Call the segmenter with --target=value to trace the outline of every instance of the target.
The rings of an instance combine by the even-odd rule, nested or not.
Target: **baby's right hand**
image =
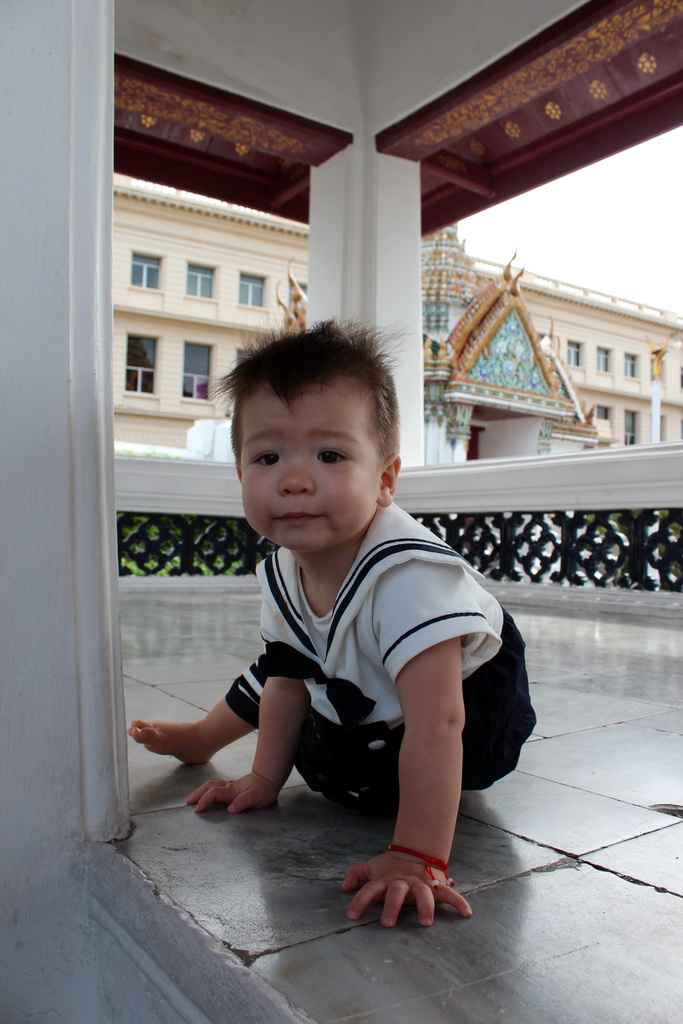
[[[187,804],[196,804],[195,811],[200,813],[215,803],[226,803],[228,813],[238,813],[249,808],[264,808],[276,802],[280,788],[268,780],[252,772],[240,779],[227,781],[215,780],[208,781],[191,793],[187,798]]]

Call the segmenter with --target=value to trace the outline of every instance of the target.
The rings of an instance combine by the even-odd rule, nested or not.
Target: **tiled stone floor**
[[[683,805],[683,635],[678,618],[607,613],[603,607],[518,607],[512,589],[506,601],[526,637],[538,726],[515,772],[484,793],[464,793],[451,861],[452,873],[475,910],[467,922],[441,907],[431,929],[420,929],[409,909],[394,930],[381,929],[377,912],[356,923],[344,917],[349,898],[338,891],[345,866],[383,849],[391,834],[391,821],[361,817],[327,803],[292,778],[277,807],[228,818],[221,808],[197,817],[184,803],[185,795],[204,779],[239,775],[248,769],[254,742],[251,736],[217,755],[212,765],[189,767],[153,755],[128,741],[133,834],[120,848],[168,896],[310,1019],[327,1024],[350,1021],[371,1024],[482,1024],[497,1021],[513,1024],[677,1024],[683,1017],[683,823],[674,809]],[[188,719],[211,707],[257,647],[258,597],[247,589],[240,594],[136,591],[132,586],[122,592],[122,620],[127,717]]]

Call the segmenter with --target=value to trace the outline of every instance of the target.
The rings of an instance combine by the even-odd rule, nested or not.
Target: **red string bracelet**
[[[455,885],[454,881],[448,874],[448,865],[446,861],[428,856],[421,853],[405,847],[391,844],[387,847],[390,852],[398,852],[407,854],[422,859],[425,863],[425,869],[432,880],[431,884],[433,888],[437,888],[440,883],[436,878],[432,870],[432,866],[436,867],[443,871],[446,877],[445,884],[452,887]]]

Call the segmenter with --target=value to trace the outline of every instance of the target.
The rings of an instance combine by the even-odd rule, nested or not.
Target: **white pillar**
[[[451,446],[450,457],[447,461],[454,464],[467,462],[468,444],[468,440],[461,435],[457,435],[452,439]]]
[[[652,381],[651,404],[651,434],[650,439],[651,443],[659,443],[661,439],[661,378],[653,377]]]
[[[0,247],[0,343],[2,347],[2,597],[1,630],[2,716],[0,811],[3,833],[0,905],[12,924],[3,925],[1,1019],[62,1019],[76,1022],[98,1020],[93,953],[88,940],[83,851],[89,838],[109,839],[125,826],[125,749],[114,728],[122,718],[117,617],[110,363],[111,301],[110,293],[113,36],[113,0],[1,0],[0,41],[3,237]]]
[[[420,191],[419,164],[376,153],[373,140],[359,140],[311,173],[311,192],[309,258],[309,322],[330,317],[359,319],[396,334],[396,378],[402,417],[402,454],[404,465],[424,464],[420,241]]]

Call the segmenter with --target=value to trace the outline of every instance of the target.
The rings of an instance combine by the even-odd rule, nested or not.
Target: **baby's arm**
[[[260,702],[257,747],[251,772],[239,780],[229,781],[214,780],[205,783],[187,797],[187,803],[196,805],[196,811],[201,812],[214,803],[226,803],[228,812],[237,813],[248,808],[264,807],[274,803],[292,768],[299,740],[300,731],[309,709],[310,697],[303,681],[281,677],[269,677],[265,683]]]
[[[436,645],[412,659],[398,675],[397,686],[405,723],[405,732],[399,759],[400,804],[392,844],[447,862],[451,848],[461,791],[462,761],[462,731],[465,719],[461,680],[460,640],[456,638]],[[348,917],[359,918],[373,902],[384,901],[381,925],[394,926],[403,904],[416,904],[419,923],[426,926],[433,922],[435,902],[450,902],[462,916],[471,916],[471,910],[465,899],[447,885],[445,873],[436,867],[432,869],[439,885],[433,888],[423,860],[405,853],[387,852],[348,869],[342,889],[348,892],[363,884],[349,906]]]

